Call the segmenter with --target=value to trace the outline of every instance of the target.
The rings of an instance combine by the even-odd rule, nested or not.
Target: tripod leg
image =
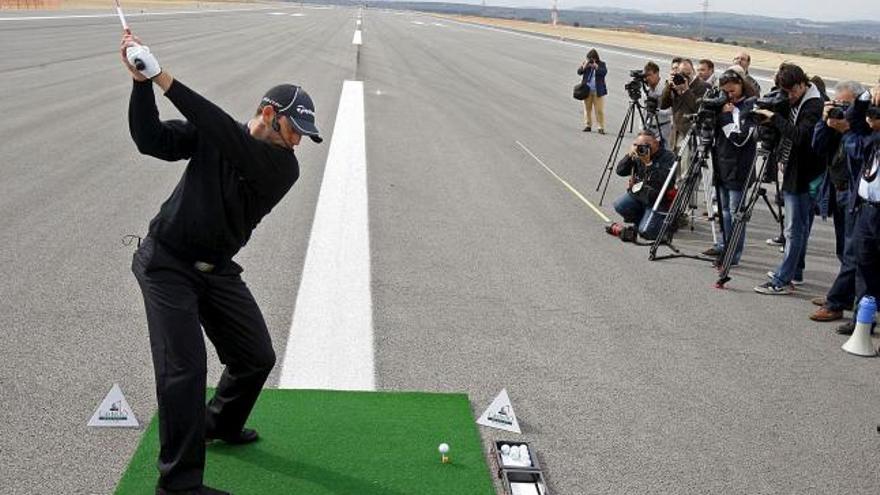
[[[597,186],[597,192],[602,187],[602,193],[599,202],[600,207],[603,204],[611,178],[613,168],[616,164],[624,136],[627,124],[632,122],[636,106],[636,102],[631,102],[631,105],[626,114],[623,121],[610,154],[606,163],[606,167],[600,182]]]
[[[630,107],[625,114],[624,120],[612,146],[612,149],[607,160],[598,184],[596,189],[597,193],[600,190],[603,183],[606,179],[606,174],[610,174],[616,161],[628,121],[632,118],[632,108]]]

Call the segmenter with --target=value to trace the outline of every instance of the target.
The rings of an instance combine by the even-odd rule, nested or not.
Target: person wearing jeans
[[[769,281],[755,287],[755,291],[762,294],[791,294],[791,283],[802,282],[805,265],[805,257],[813,216],[813,200],[810,191],[816,180],[821,180],[824,170],[824,164],[820,156],[811,148],[814,129],[822,115],[823,103],[820,92],[799,66],[784,62],[780,67],[775,79],[776,87],[781,89],[788,98],[788,112],[778,113],[763,108],[754,112],[763,120],[761,124],[775,128],[781,138],[781,146],[790,144],[790,153],[787,161],[780,164],[783,171],[782,189],[785,206],[785,231],[786,241],[783,259],[776,269],[768,273]]]
[[[749,183],[756,153],[756,143],[754,137],[754,120],[747,117],[754,106],[754,89],[745,81],[742,69],[737,66],[724,72],[719,80],[721,89],[727,95],[728,99],[717,119],[713,152],[713,181],[716,186],[722,214],[723,235],[717,244],[703,253],[708,256],[719,256],[723,253],[733,230],[733,217],[741,206],[744,193]],[[739,264],[743,249],[745,236],[745,231],[735,247],[733,265]]]

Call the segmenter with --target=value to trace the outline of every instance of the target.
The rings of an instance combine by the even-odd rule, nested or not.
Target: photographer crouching
[[[649,130],[644,130],[639,133],[630,150],[618,163],[616,167],[616,175],[623,177],[630,176],[626,193],[617,199],[613,205],[616,212],[622,216],[625,223],[639,224],[645,216],[649,214],[676,159],[675,154],[663,148],[655,133]],[[634,240],[634,233],[623,237],[624,227],[615,223],[607,228],[608,233],[619,236],[624,240]],[[634,229],[628,231],[635,233]]]

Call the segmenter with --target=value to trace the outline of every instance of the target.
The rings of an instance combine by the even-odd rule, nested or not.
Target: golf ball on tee
[[[442,454],[444,455],[448,453],[449,451],[449,445],[445,443],[441,443],[438,447],[438,451]]]

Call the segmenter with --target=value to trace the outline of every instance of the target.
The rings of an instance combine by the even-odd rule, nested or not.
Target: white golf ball
[[[510,453],[510,457],[515,460],[518,460],[520,457],[520,450],[518,446],[514,446],[513,448],[512,446]]]
[[[441,443],[438,447],[438,451],[442,454],[444,455],[448,453],[450,449],[448,444],[444,443]]]
[[[503,444],[501,447],[501,451],[503,455],[509,455],[511,450],[511,447],[507,444]]]

